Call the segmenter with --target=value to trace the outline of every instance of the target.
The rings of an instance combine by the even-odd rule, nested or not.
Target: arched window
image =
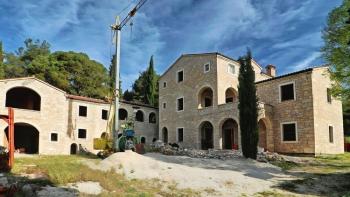
[[[127,110],[126,110],[122,108],[120,108],[119,111],[119,120],[126,120],[128,116],[128,114]]]
[[[142,111],[140,110],[139,109],[136,113],[136,117],[135,120],[140,122],[144,122],[144,115]]]
[[[153,112],[149,114],[149,123],[156,123],[156,114]]]
[[[145,137],[141,137],[141,143],[144,144],[146,143],[146,138]]]
[[[23,87],[17,87],[9,90],[6,94],[6,102],[5,107],[10,107],[22,109],[26,109],[40,111],[41,107],[41,99],[40,95],[31,89]]]
[[[225,93],[225,102],[227,103],[231,103],[237,101],[237,92],[236,90],[232,88],[228,88]]]
[[[211,88],[207,87],[205,88],[204,88],[200,91],[198,96],[199,108],[209,107],[213,105],[213,92]]]

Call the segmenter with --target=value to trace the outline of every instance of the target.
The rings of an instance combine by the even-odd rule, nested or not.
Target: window
[[[149,114],[149,123],[156,123],[156,114],[152,112],[152,113]]]
[[[140,110],[139,109],[136,113],[136,121],[143,122],[144,122],[144,115],[142,111]]]
[[[56,133],[52,133],[51,132],[50,141],[57,142],[58,140],[58,134]]]
[[[206,73],[210,71],[210,63],[206,63],[205,65],[204,63],[204,73]]]
[[[85,106],[79,106],[79,116],[86,117],[87,115],[87,107]]]
[[[166,103],[163,103],[163,109],[167,108],[166,107]]]
[[[165,82],[163,82],[163,88],[166,88],[167,87],[167,83]]]
[[[329,142],[332,143],[333,143],[334,139],[333,141],[333,126],[329,126]]]
[[[183,70],[179,71],[177,73],[177,82],[179,83],[183,81],[184,79],[184,74]]]
[[[177,141],[179,142],[183,142],[183,135],[184,129],[182,128],[178,128],[177,131]]]
[[[289,84],[280,85],[280,101],[283,102],[281,101],[295,100],[295,94],[294,83],[287,83]]]
[[[296,142],[297,140],[297,134],[296,127],[296,123],[282,123],[282,140],[285,142]]]
[[[328,103],[331,103],[332,102],[331,89],[329,88],[327,88],[327,99]]]
[[[126,120],[128,118],[128,114],[127,110],[126,110],[122,108],[121,108],[118,110],[119,114],[119,120]]]
[[[82,139],[86,139],[87,134],[86,129],[78,129],[78,138]]]
[[[141,137],[141,143],[144,144],[146,143],[146,138],[145,137]]]
[[[228,64],[228,72],[231,74],[235,74],[235,66],[232,64]]]
[[[184,98],[178,98],[177,101],[177,111],[183,111],[184,108],[183,104],[184,105],[183,101],[184,103]]]
[[[108,110],[102,110],[102,118],[103,120],[107,120],[108,118]]]

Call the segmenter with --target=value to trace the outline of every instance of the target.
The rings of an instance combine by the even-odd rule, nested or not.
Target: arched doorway
[[[149,123],[156,123],[156,114],[153,112],[152,111],[149,115]]]
[[[208,121],[206,121],[202,123],[200,127],[200,131],[201,147],[202,150],[207,150],[213,148],[213,128],[212,124]]]
[[[41,105],[41,99],[40,95],[31,89],[24,87],[16,87],[7,91],[6,96],[6,102],[5,107],[10,107],[22,109],[26,109],[40,111]]]
[[[225,149],[238,149],[238,126],[237,122],[233,119],[230,118],[225,121],[222,126],[222,148]]]
[[[144,144],[146,143],[146,138],[145,137],[141,137],[141,143]]]
[[[14,142],[15,146],[15,150],[19,150],[21,153],[32,154],[38,154],[39,150],[39,131],[33,126],[29,124],[25,123],[15,123],[14,128],[14,137],[15,141]],[[6,138],[7,142],[8,140],[8,126],[5,130]]]
[[[164,143],[168,143],[168,130],[165,126],[162,130],[162,139]]]
[[[207,87],[203,88],[199,93],[198,98],[198,108],[202,108],[209,107],[213,105],[213,90],[211,88]]]
[[[139,109],[136,113],[136,115],[135,120],[140,122],[144,122],[144,113],[140,110]]]
[[[77,148],[78,150],[77,144],[73,143],[72,145],[71,143],[70,150],[70,154],[73,155],[77,154],[77,150],[78,152]]]
[[[258,123],[259,139],[258,146],[265,149],[266,151],[267,147],[267,141],[266,143],[267,137],[267,128],[265,123],[263,119],[260,119]]]

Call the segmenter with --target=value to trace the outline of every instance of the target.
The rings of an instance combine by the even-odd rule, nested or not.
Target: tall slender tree
[[[156,102],[156,87],[157,79],[156,74],[154,68],[153,56],[151,56],[150,60],[149,65],[145,79],[145,89],[144,102],[153,106],[155,106]]]
[[[244,156],[248,158],[256,159],[257,155],[257,147],[259,138],[258,131],[258,124],[257,120],[258,116],[258,111],[257,104],[258,100],[256,94],[255,78],[255,74],[252,65],[252,58],[250,50],[248,49],[247,55],[239,58],[240,67],[239,72],[239,84],[238,88],[239,96],[239,120],[240,124],[241,136],[242,151]]]
[[[3,52],[2,41],[0,41],[0,79],[4,78],[5,75],[4,70],[3,61],[4,57]]]

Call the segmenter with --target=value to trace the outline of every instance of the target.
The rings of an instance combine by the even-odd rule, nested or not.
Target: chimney
[[[276,77],[276,67],[274,65],[270,64],[265,67],[266,71],[266,74],[272,77]]]

